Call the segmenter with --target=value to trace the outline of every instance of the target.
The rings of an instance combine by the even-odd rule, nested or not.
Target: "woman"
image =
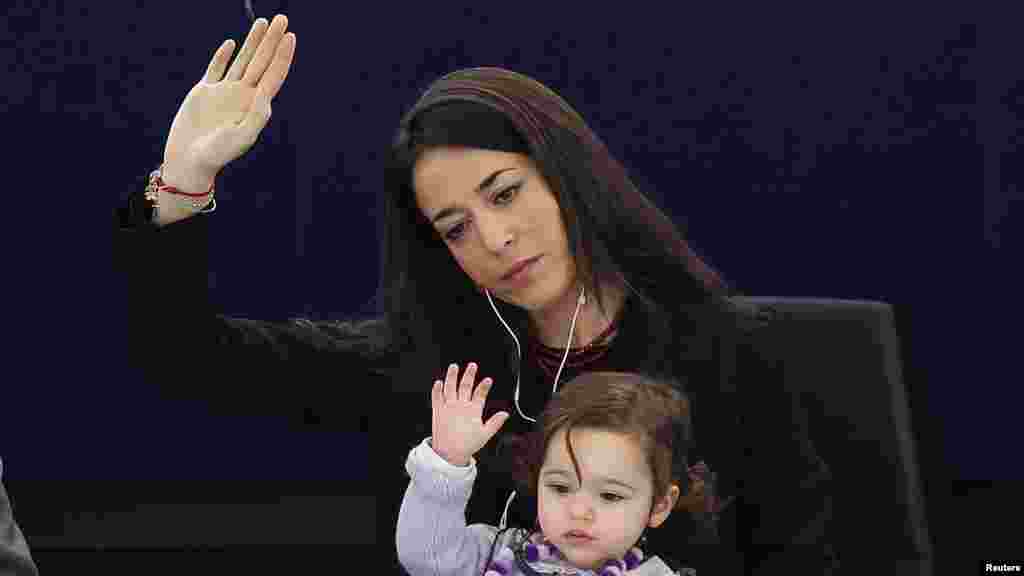
[[[828,472],[806,435],[804,413],[796,397],[785,390],[757,312],[733,306],[726,283],[695,256],[671,221],[632,185],[625,171],[567,103],[542,85],[519,74],[495,68],[461,70],[437,80],[401,120],[391,151],[383,203],[383,241],[379,290],[380,317],[361,321],[276,323],[220,316],[207,304],[205,242],[216,172],[249,149],[270,117],[270,103],[286,78],[296,43],[283,16],[257,21],[230,69],[231,42],[223,44],[177,114],[166,145],[162,176],[145,197],[139,192],[115,214],[115,244],[121,268],[129,273],[133,362],[175,386],[198,383],[204,395],[224,394],[230,403],[262,399],[279,409],[287,402],[325,425],[372,427],[374,481],[380,480],[377,540],[393,552],[395,520],[406,480],[400,472],[407,450],[429,433],[430,420],[423,418],[423,392],[451,365],[477,364],[481,376],[495,380],[485,412],[509,411],[506,440],[526,431],[556,387],[585,371],[642,371],[684,382],[693,410],[697,469],[710,471],[701,479],[706,498],[691,515],[675,515],[650,543],[654,553],[670,557],[687,542],[685,564],[720,574],[777,567],[791,573],[823,574],[833,562],[824,530],[829,514]],[[481,455],[481,470],[468,511],[468,521],[526,524],[536,513],[527,497],[515,497],[513,481],[496,453],[515,444],[498,440]],[[359,405],[388,407],[373,415],[348,406],[368,391],[378,395]]]

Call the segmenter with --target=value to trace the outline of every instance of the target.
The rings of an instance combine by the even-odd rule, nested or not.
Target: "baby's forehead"
[[[598,446],[603,449],[609,449],[630,452],[642,450],[642,434],[639,432],[609,429],[596,427],[576,426],[569,429],[563,427],[552,434],[548,446],[549,450],[559,447],[565,449],[567,437],[574,450],[579,446],[585,449],[589,446]]]
[[[648,475],[650,471],[643,444],[637,435],[604,430],[584,429],[573,429],[569,437],[573,455],[584,474],[590,473],[601,476],[610,475]],[[541,474],[560,472],[575,476],[575,468],[566,443],[565,431],[560,431],[551,437],[541,470]]]

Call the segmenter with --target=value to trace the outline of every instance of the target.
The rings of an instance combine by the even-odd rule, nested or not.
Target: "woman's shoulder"
[[[772,335],[777,325],[774,311],[769,307],[745,299],[733,297],[725,300],[723,307],[727,312],[731,321],[731,331],[738,355],[737,360],[750,362],[765,361],[772,363],[777,359],[776,340]]]
[[[733,380],[733,390],[741,393],[744,400],[741,405],[756,412],[763,412],[770,409],[783,413],[792,411],[797,393],[787,375],[787,364],[793,353],[786,350],[785,340],[780,333],[782,322],[770,306],[735,299],[739,329],[732,360]]]
[[[769,307],[742,297],[730,297],[723,299],[723,306],[735,320],[735,324],[743,334],[750,336],[764,333],[766,329],[772,326],[775,316],[773,309]]]
[[[717,372],[722,392],[742,392],[757,388],[771,387],[770,382],[778,383],[783,376],[779,350],[779,339],[772,335],[777,324],[771,309],[740,298],[728,298],[720,301],[718,332],[714,339],[713,364]]]

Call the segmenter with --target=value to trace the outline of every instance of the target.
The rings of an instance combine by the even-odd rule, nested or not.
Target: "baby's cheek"
[[[538,497],[537,507],[538,513],[538,522],[543,533],[548,534],[553,533],[555,520],[551,515],[553,507],[548,504],[546,496],[542,495]]]

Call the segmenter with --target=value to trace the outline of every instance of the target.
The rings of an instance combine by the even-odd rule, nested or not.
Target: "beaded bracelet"
[[[148,183],[145,190],[145,198],[152,203],[154,211],[153,218],[156,219],[156,212],[159,207],[159,196],[161,192],[190,198],[192,207],[205,214],[216,211],[215,184],[211,184],[210,188],[207,192],[197,193],[188,193],[166,184],[162,178],[162,165],[150,173]],[[209,201],[202,201],[208,196],[210,197]]]

